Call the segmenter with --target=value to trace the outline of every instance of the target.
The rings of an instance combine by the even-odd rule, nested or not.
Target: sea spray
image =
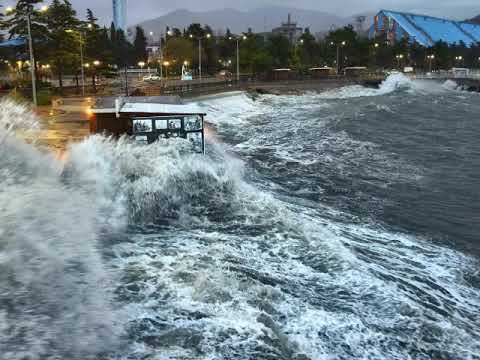
[[[108,319],[121,323],[126,346],[117,346],[117,336],[102,342],[110,351],[79,331],[76,343],[66,335],[63,349],[54,341],[48,352],[31,339],[20,349],[17,337],[0,338],[14,360],[21,349],[42,358],[95,358],[130,359],[161,358],[218,359],[424,358],[474,359],[480,350],[478,263],[474,258],[405,226],[401,217],[411,213],[407,223],[417,221],[425,228],[431,220],[436,228],[455,229],[455,242],[462,236],[461,230],[477,226],[456,215],[463,207],[473,204],[471,214],[475,214],[475,193],[467,193],[469,201],[454,203],[455,212],[446,212],[445,204],[453,200],[457,183],[463,183],[461,198],[475,167],[468,167],[463,157],[456,157],[468,171],[455,172],[454,188],[441,188],[451,172],[432,177],[439,153],[445,159],[458,136],[468,140],[466,159],[476,158],[476,133],[468,128],[469,111],[478,112],[475,101],[465,108],[448,90],[434,108],[431,94],[401,90],[371,98],[325,99],[314,93],[299,98],[263,96],[254,101],[244,96],[228,98],[229,106],[222,107],[221,101],[203,102],[223,144],[209,144],[207,157],[182,152],[182,144],[167,141],[148,146],[136,146],[126,138],[118,140],[95,136],[71,147],[64,171],[15,138],[9,136],[7,156],[2,156],[1,168],[10,169],[4,188],[13,189],[1,198],[2,210],[16,204],[11,198],[31,188],[36,200],[18,206],[14,217],[0,213],[2,230],[15,218],[5,235],[23,245],[22,223],[33,223],[26,233],[59,244],[58,269],[62,269],[64,235],[72,234],[66,244],[85,256],[72,263],[78,272],[58,271],[58,282],[67,281],[74,290],[79,276],[86,279],[83,295],[75,299],[89,299],[81,312],[61,291],[47,303],[60,314],[72,314],[70,318],[101,335],[98,324],[105,321],[105,329],[116,329]],[[46,312],[40,307],[31,312],[14,311],[9,293],[27,301],[33,292],[20,293],[13,283],[2,282],[2,300],[9,299],[0,313],[0,331],[8,335],[14,319],[24,322]],[[458,112],[461,126],[447,129],[445,137],[431,139],[432,130],[452,107]],[[49,341],[58,332],[39,320],[27,333]],[[448,152],[419,145],[448,143]],[[12,256],[1,244],[0,265]],[[455,126],[451,113],[442,126]],[[26,270],[16,265],[15,270],[2,273],[16,274]],[[429,189],[443,196],[429,199]],[[438,218],[438,207],[449,216]],[[425,195],[428,201],[411,206]],[[36,213],[30,209],[45,203]],[[39,288],[51,289],[44,281]],[[386,103],[391,112],[381,110]],[[51,269],[50,260],[42,268]],[[97,314],[93,322],[87,314]]]
[[[94,359],[120,345],[118,341],[120,332],[111,305],[110,293],[112,278],[104,265],[99,251],[96,222],[97,206],[75,188],[67,186],[62,182],[61,167],[51,156],[45,155],[13,136],[13,131],[35,123],[35,116],[27,111],[25,107],[3,102],[1,106],[0,118],[3,125],[0,130],[0,137],[4,140],[0,145],[0,319],[0,358],[9,360],[58,358],[81,359]]]

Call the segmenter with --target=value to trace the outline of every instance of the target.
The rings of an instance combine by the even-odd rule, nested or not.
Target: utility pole
[[[80,32],[80,49],[81,63],[81,67],[82,85],[82,96],[85,97],[85,79],[84,66],[83,47],[83,38],[87,38],[84,36],[82,36],[82,32]]]
[[[338,77],[340,70],[339,60],[340,54],[339,46],[337,43],[336,54],[336,60],[337,69],[336,71]]]
[[[240,65],[239,46],[239,40],[237,37],[236,41],[236,45],[237,49],[236,50],[237,60],[236,64],[237,72],[237,82],[241,81],[240,80]]]
[[[31,29],[31,11],[29,11],[27,15],[27,24],[29,41],[30,63],[31,76],[32,86],[32,93],[34,106],[36,107],[38,103],[37,100],[36,80],[35,67],[36,69],[33,49],[33,45]]]
[[[201,52],[202,54],[201,38],[199,38],[199,79],[202,80],[202,57]]]

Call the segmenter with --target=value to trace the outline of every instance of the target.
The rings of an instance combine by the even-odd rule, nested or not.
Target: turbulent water
[[[0,103],[0,359],[349,359],[480,359],[480,143],[480,95],[455,90],[455,85],[414,82],[394,75],[377,90],[353,86],[324,93],[299,96],[263,96],[253,99],[242,94],[200,102],[214,128],[209,134],[208,156],[190,155],[187,144],[164,142],[145,147],[95,136],[71,147],[63,163],[23,142],[19,133],[34,129],[35,118],[27,110],[10,103]]]

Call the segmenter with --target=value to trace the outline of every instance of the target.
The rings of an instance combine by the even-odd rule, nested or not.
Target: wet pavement
[[[35,140],[38,146],[52,150],[61,154],[65,151],[69,143],[80,141],[89,135],[89,124],[86,110],[91,103],[91,99],[77,98],[79,99],[67,99],[63,100],[63,104],[45,107],[40,107],[35,111],[38,115],[40,131],[35,132]]]

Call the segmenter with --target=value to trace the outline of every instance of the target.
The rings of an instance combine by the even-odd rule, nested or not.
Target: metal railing
[[[426,80],[430,79],[447,80],[463,79],[464,80],[480,80],[480,71],[470,71],[472,72],[465,73],[457,72],[459,73],[451,72],[443,72],[421,73],[417,73],[411,76],[412,78]]]

